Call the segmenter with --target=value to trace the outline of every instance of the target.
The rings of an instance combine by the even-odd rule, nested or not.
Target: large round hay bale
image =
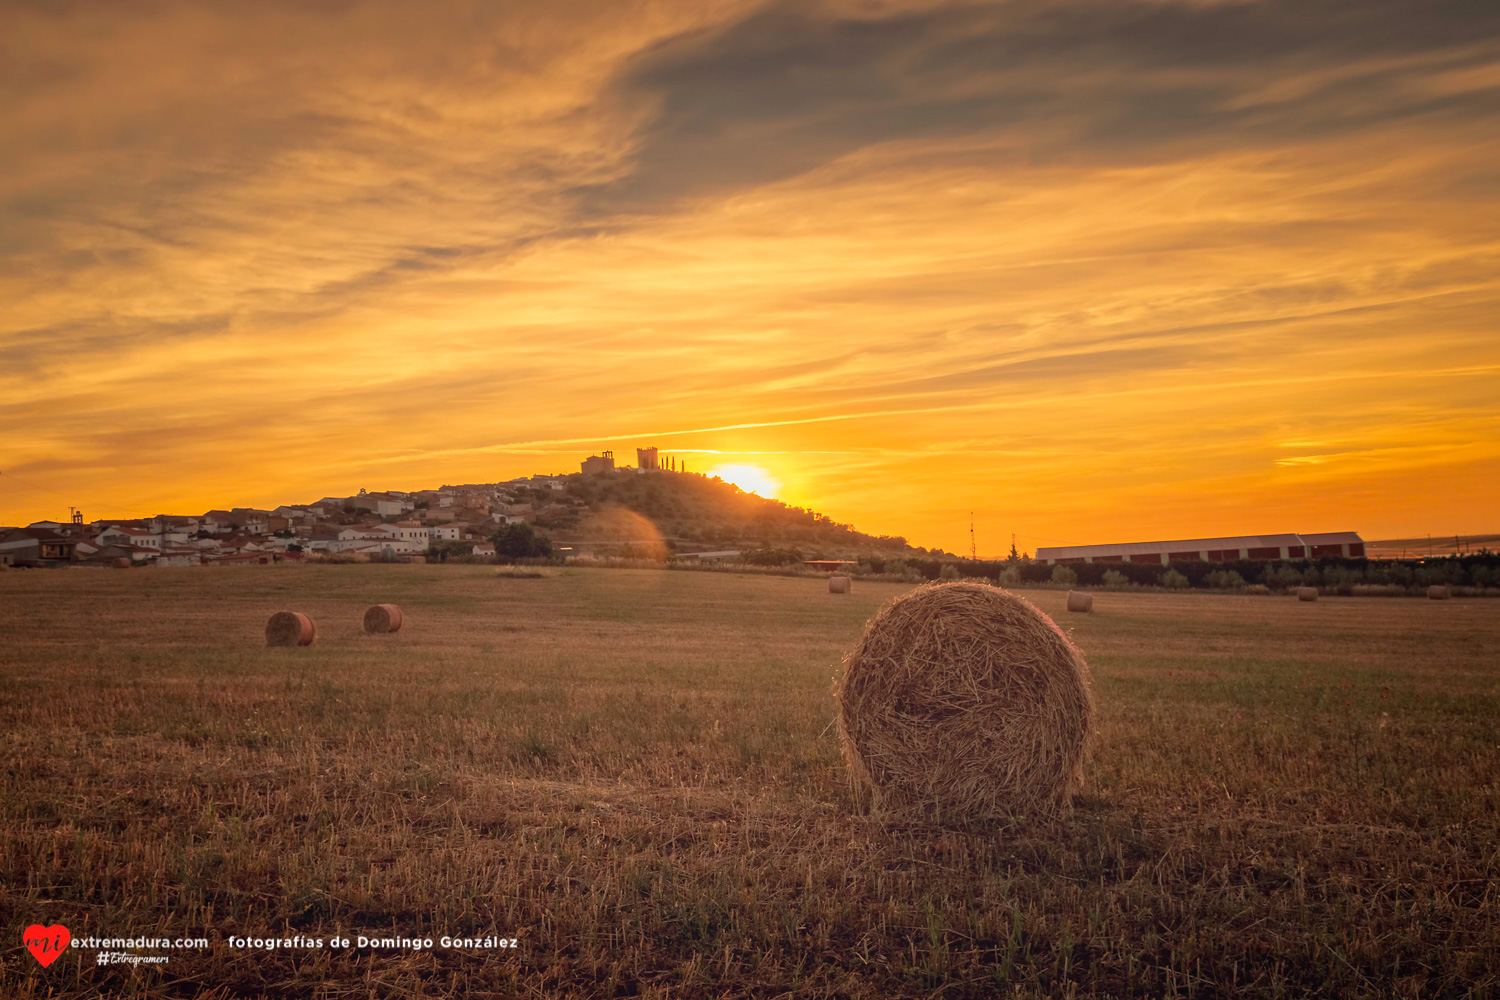
[[[1074,612],[1091,613],[1093,606],[1093,596],[1089,594],[1070,590],[1067,597],[1067,611]]]
[[[1451,591],[1449,587],[1444,585],[1433,585],[1428,587],[1427,592],[1428,598],[1432,600],[1447,600],[1451,598]]]
[[[367,609],[363,617],[363,628],[366,633],[393,633],[400,630],[403,619],[401,609],[393,604],[378,604]]]
[[[1298,587],[1296,593],[1299,601],[1306,602],[1314,602],[1318,600],[1318,591],[1316,587],[1304,587]]]
[[[115,557],[112,561],[113,567],[119,569],[129,569],[131,566],[131,559],[128,557]]]
[[[851,592],[852,586],[851,578],[847,576],[830,576],[829,581],[829,593],[842,594]]]
[[[314,622],[305,614],[288,611],[280,611],[270,616],[265,629],[267,647],[291,647],[311,645],[317,636]]]
[[[892,602],[874,618],[845,660],[838,685],[839,728],[846,760],[855,783],[870,792],[876,814],[960,823],[990,819],[1018,812],[1051,812],[1067,804],[1079,778],[1093,712],[1088,669],[1083,657],[1048,617],[1025,600],[999,588],[975,583],[946,583],[923,586]]]

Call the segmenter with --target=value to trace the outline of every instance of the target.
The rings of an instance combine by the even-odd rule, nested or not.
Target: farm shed
[[[1079,546],[1037,548],[1036,560],[1049,565],[1063,565],[1089,563],[1122,563],[1166,565],[1172,562],[1229,562],[1243,560],[1286,560],[1331,556],[1364,557],[1364,542],[1355,532],[1302,535],[1293,533],[1250,536],[1232,536]]]

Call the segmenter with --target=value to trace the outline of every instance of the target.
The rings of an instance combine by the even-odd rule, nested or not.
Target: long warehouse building
[[[1332,557],[1365,557],[1365,542],[1356,532],[1334,532],[1329,533],[1240,536],[1081,546],[1037,548],[1036,559],[1047,564],[1120,563],[1166,565],[1172,562],[1225,562],[1241,560],[1281,560]]]

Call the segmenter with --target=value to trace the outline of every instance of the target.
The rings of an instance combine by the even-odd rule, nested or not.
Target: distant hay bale
[[[829,593],[842,594],[851,592],[852,588],[852,582],[850,577],[846,576],[830,576],[829,581]]]
[[[1067,611],[1074,612],[1092,613],[1093,605],[1093,596],[1089,594],[1075,591],[1070,591],[1067,598]]]
[[[1427,588],[1427,595],[1430,600],[1450,600],[1452,595],[1450,587],[1443,585],[1432,585]]]
[[[409,560],[411,564],[426,564],[426,559],[425,555],[412,555]]]
[[[131,565],[131,559],[127,557],[115,557],[112,561],[113,568],[124,569],[128,569]]]
[[[1066,806],[1078,782],[1093,713],[1089,674],[1084,658],[1048,617],[1026,601],[1002,589],[975,583],[937,583],[918,588],[888,605],[871,622],[844,661],[838,685],[839,731],[852,780],[870,795],[876,814],[960,823],[998,818],[1017,812],[1051,813]]]
[[[270,616],[265,629],[267,647],[291,647],[311,645],[316,637],[316,629],[312,620],[305,614],[288,611],[280,611]]]
[[[1298,600],[1304,602],[1314,602],[1318,600],[1319,595],[1316,587],[1298,587],[1296,593]]]
[[[366,633],[378,634],[383,633],[393,633],[399,631],[402,625],[403,617],[401,609],[393,604],[377,604],[367,609],[363,617],[363,628]]]

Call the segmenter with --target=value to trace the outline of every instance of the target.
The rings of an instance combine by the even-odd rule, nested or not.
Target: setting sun
[[[710,470],[709,475],[714,476],[734,485],[747,492],[771,499],[777,499],[783,484],[762,467],[748,464],[722,464]]]

